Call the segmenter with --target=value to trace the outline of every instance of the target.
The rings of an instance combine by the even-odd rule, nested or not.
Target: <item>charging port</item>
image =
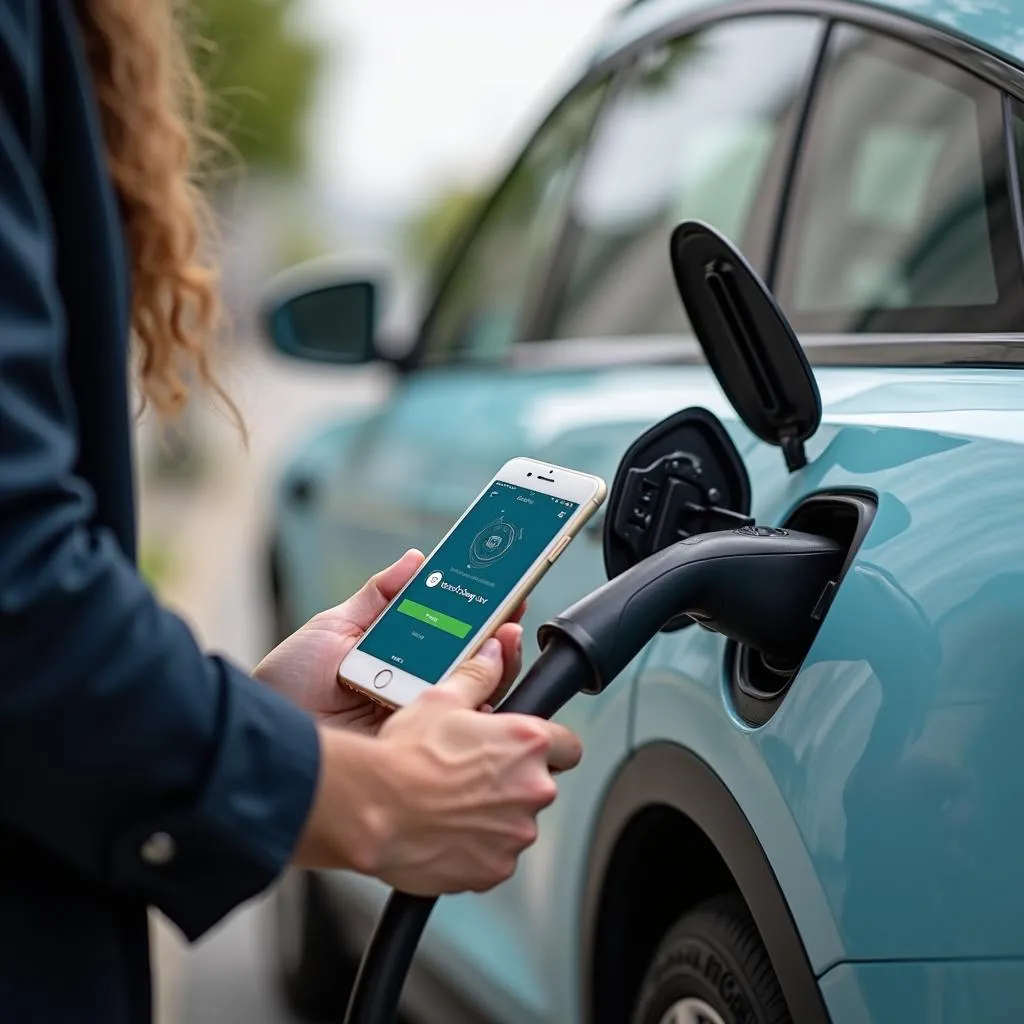
[[[824,618],[840,585],[873,521],[877,507],[877,496],[866,490],[820,492],[810,495],[792,510],[782,524],[785,529],[824,536],[841,544],[847,552],[838,577],[826,586],[812,614],[819,624]],[[798,662],[786,664],[774,664],[757,651],[731,642],[726,651],[727,673],[732,700],[739,715],[751,725],[762,725],[770,719],[782,702],[807,653],[802,651]]]

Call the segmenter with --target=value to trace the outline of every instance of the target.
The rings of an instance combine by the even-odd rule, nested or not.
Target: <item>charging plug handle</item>
[[[541,627],[539,637],[542,648],[558,634],[572,643],[591,665],[591,677],[582,692],[599,693],[612,681],[665,623],[680,615],[688,615],[707,628],[723,634],[781,664],[799,663],[808,649],[819,624],[813,614],[826,588],[838,580],[846,552],[840,543],[822,536],[750,525],[740,529],[695,535],[664,549],[599,588]]]

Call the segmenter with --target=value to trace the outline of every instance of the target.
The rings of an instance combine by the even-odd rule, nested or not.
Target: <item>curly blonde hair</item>
[[[209,252],[216,228],[210,204],[200,185],[208,143],[215,139],[206,126],[204,91],[187,46],[182,0],[77,0],[77,11],[100,110],[110,173],[118,196],[130,252],[133,288],[131,322],[143,402],[150,402],[160,414],[171,417],[183,408],[189,397],[187,378],[193,373],[225,403],[244,434],[244,426],[237,408],[215,379],[211,363],[211,348],[223,321],[218,272]]]

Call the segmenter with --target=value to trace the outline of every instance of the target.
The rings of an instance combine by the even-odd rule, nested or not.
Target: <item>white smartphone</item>
[[[426,559],[421,568],[383,612],[338,668],[339,681],[390,707],[404,706],[449,674],[463,660],[470,657],[510,617],[571,540],[604,501],[607,485],[598,477],[520,457],[506,463]]]

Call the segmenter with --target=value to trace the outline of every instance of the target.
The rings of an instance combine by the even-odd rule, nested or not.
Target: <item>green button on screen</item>
[[[460,638],[465,638],[471,629],[471,625],[446,614],[435,611],[423,605],[405,598],[398,607],[398,611],[441,630]]]

